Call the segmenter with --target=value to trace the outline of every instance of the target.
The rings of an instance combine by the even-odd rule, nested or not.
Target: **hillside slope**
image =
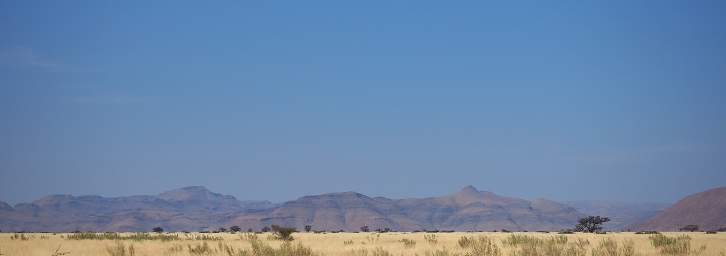
[[[635,230],[675,231],[686,225],[698,225],[701,230],[713,230],[726,227],[726,187],[719,187],[685,197],[672,206],[664,210],[652,218],[643,222],[633,225],[629,228]]]

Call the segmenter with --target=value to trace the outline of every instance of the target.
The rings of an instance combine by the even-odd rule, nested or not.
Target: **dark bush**
[[[164,232],[164,229],[160,227],[155,227],[151,230],[156,233],[160,233]]]
[[[240,232],[241,230],[241,228],[240,227],[235,225],[235,226],[230,227],[229,230],[232,232]]]
[[[304,228],[305,232],[310,232],[312,230],[312,226],[310,225],[305,225]]]
[[[687,225],[681,228],[680,227],[680,231],[694,232],[699,230],[699,226],[697,225]]]
[[[575,227],[574,231],[592,233],[602,230],[602,224],[611,220],[607,217],[595,216],[586,216],[588,217],[581,218],[578,222],[578,223]]]
[[[370,232],[370,230],[368,226],[366,225],[364,226],[363,226],[360,228],[361,232]]]
[[[270,227],[266,226],[262,228],[261,231],[261,232],[266,233],[266,232],[270,232]]]
[[[298,231],[294,228],[278,226],[279,225],[272,225],[272,231],[274,232],[278,239],[282,240],[289,241],[293,240],[292,233]]]
[[[660,232],[656,231],[639,231],[634,234],[647,234],[651,235],[656,234],[660,234]]]

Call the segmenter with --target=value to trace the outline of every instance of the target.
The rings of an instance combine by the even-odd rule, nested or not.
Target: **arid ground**
[[[71,234],[30,233],[22,234],[5,233],[0,235],[0,253],[4,256],[57,256],[61,255],[90,256],[107,255],[111,256],[124,255],[154,256],[161,255],[350,255],[358,256],[371,255],[556,255],[590,256],[647,255],[692,255],[721,256],[726,255],[726,233],[708,234],[702,232],[684,233],[663,233],[659,241],[656,235],[627,233],[590,234],[524,233],[456,232],[452,233],[370,233],[293,233],[294,240],[286,250],[279,250],[284,243],[269,233],[208,233],[168,233],[163,235],[145,234],[136,240],[130,239],[134,233],[109,234],[105,239],[90,239]],[[122,239],[108,238],[113,235]]]

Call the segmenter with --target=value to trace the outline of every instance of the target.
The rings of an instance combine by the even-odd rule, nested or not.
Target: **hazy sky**
[[[691,193],[726,184],[726,1],[226,1],[0,1],[0,200],[14,203],[32,200],[47,194],[98,194],[108,196],[156,193],[182,186],[199,185],[243,199],[289,200],[307,194],[351,190],[375,196],[416,197],[449,194],[468,184],[501,194],[528,198],[545,197],[560,200],[591,199],[671,202]]]

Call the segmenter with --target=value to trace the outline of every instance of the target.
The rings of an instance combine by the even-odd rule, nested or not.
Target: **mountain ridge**
[[[302,196],[296,199],[277,204],[266,201],[241,201],[234,197],[213,192],[202,186],[189,186],[162,192],[156,195],[139,195],[123,197],[106,197],[91,195],[78,196],[68,195],[51,195],[40,198],[30,203],[19,203],[15,207],[0,203],[0,229],[19,231],[146,231],[159,225],[167,230],[183,230],[192,231],[209,230],[236,225],[246,229],[258,230],[273,224],[302,228],[311,224],[315,230],[337,230],[356,231],[367,225],[371,230],[388,228],[402,231],[427,230],[488,231],[505,229],[514,231],[521,230],[549,230],[553,231],[572,228],[578,219],[585,215],[570,205],[543,198],[531,200],[500,195],[487,191],[480,191],[472,186],[467,186],[456,192],[436,197],[393,199],[379,196],[371,197],[354,191],[328,193]]]
[[[629,226],[630,229],[663,231],[678,230],[687,225],[698,225],[701,230],[714,230],[726,228],[726,187],[717,187],[708,190],[692,194],[685,197],[656,215],[649,219]]]

